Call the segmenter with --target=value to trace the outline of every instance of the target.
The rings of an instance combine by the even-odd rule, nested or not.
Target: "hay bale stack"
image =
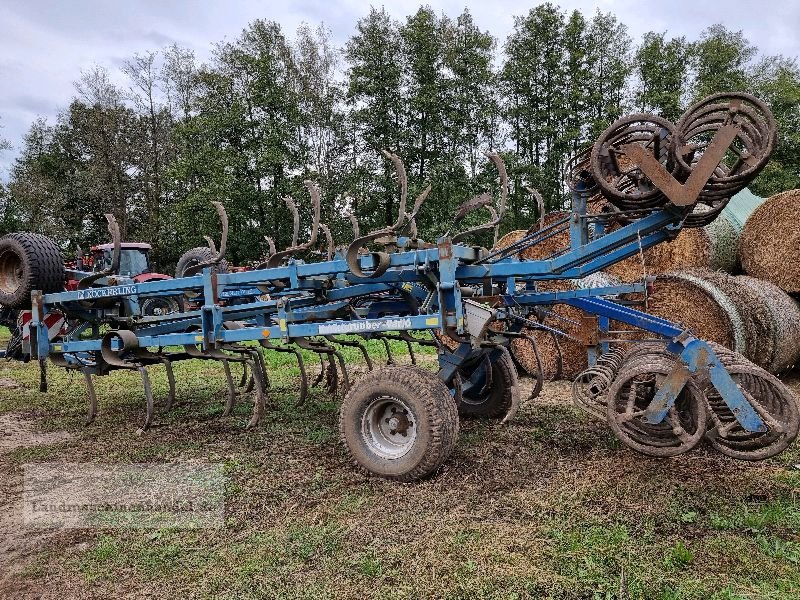
[[[691,270],[658,277],[649,298],[647,311],[652,314],[681,323],[702,339],[714,342],[740,353],[756,364],[773,373],[780,373],[792,367],[800,358],[800,308],[794,300],[772,283],[745,276],[732,276],[724,273],[705,270]]]
[[[739,256],[743,269],[748,275],[771,282],[786,292],[793,293],[800,293],[800,230],[797,226],[798,214],[800,214],[800,188],[778,194],[767,199],[752,213],[745,223],[738,248]]]
[[[606,270],[626,283],[641,280],[645,271],[648,276],[695,268],[701,268],[734,272],[736,268],[736,252],[739,232],[734,223],[722,214],[714,222],[703,228],[682,229],[674,240],[662,243],[643,251],[641,255],[635,255],[611,266]]]

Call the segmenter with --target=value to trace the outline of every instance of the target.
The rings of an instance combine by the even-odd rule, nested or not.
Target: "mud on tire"
[[[459,424],[455,403],[447,388],[435,374],[413,366],[389,366],[369,372],[354,385],[345,397],[340,410],[340,433],[356,466],[368,474],[398,481],[407,482],[423,478],[435,471],[449,456],[457,440]]]
[[[30,295],[33,290],[41,290],[44,294],[64,291],[65,272],[63,261],[59,248],[52,240],[45,236],[32,233],[11,233],[0,238],[0,304],[10,308],[30,308]]]

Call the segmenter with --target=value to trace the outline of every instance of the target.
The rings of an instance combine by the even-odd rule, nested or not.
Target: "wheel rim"
[[[7,294],[11,294],[15,293],[22,283],[24,276],[24,272],[22,262],[19,256],[13,251],[6,250],[0,254],[0,291]]]
[[[153,298],[143,301],[141,308],[142,314],[148,316],[162,316],[174,313],[179,312],[180,308],[175,300],[171,298]]]
[[[363,437],[372,452],[384,459],[398,459],[408,453],[415,444],[417,436],[417,420],[416,416],[407,404],[395,397],[383,395],[373,399],[365,410],[361,424]]]

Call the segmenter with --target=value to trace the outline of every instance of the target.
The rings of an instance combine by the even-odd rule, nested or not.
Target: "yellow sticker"
[[[286,319],[280,319],[279,321],[279,325],[280,329],[285,331],[287,328],[287,326]]]
[[[195,336],[195,341],[200,342],[204,341],[203,340],[203,336],[201,335],[197,335],[199,336]]]
[[[60,345],[55,345],[54,344],[53,349],[55,352],[59,352],[62,350],[62,346]]]
[[[412,290],[412,285],[409,283],[405,283],[401,286],[404,290],[408,291]]]
[[[439,319],[436,317],[431,317],[426,319],[426,325],[431,326],[435,326],[439,324]]]
[[[265,338],[269,338],[270,336],[270,330],[268,329],[263,329],[262,332],[262,336]]]

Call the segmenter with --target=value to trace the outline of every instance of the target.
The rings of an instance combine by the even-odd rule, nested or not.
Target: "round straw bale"
[[[797,226],[798,214],[800,207],[800,189],[795,189],[772,196],[755,209],[745,223],[738,248],[742,268],[748,275],[771,282],[788,293],[800,293],[800,230]]]
[[[732,300],[717,286],[703,277],[703,272],[676,272],[657,277],[647,303],[647,312],[678,323],[692,331],[699,338],[715,342],[741,353],[745,353],[746,337],[743,321],[738,309]]]
[[[734,279],[744,288],[751,290],[756,298],[747,308],[752,319],[759,319],[759,326],[766,332],[758,341],[758,347],[763,346],[765,354],[767,349],[773,349],[767,361],[759,362],[753,357],[747,357],[772,373],[781,373],[793,367],[800,359],[800,308],[795,300],[773,283],[747,276],[739,276]],[[757,351],[756,355],[760,357],[762,353]]]

